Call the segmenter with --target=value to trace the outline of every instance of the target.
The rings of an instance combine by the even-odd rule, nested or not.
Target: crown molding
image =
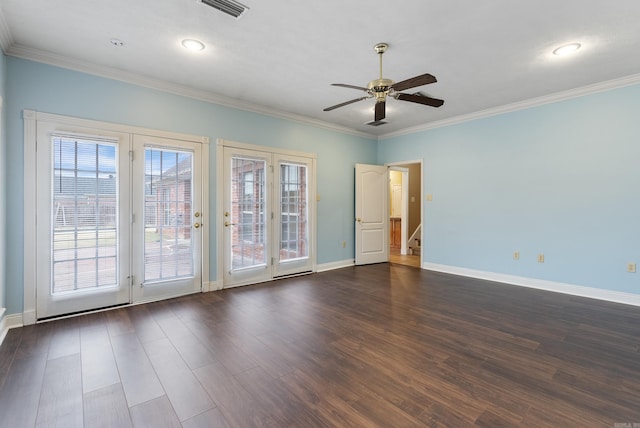
[[[12,35],[4,17],[4,13],[0,7],[0,47],[5,54],[6,54],[10,47],[14,43]]]
[[[633,85],[640,83],[640,74],[633,75],[581,87],[535,98],[467,114],[425,124],[407,128],[379,136],[378,140],[388,139],[404,135],[414,134],[432,129],[444,127],[521,110],[593,94]]]
[[[205,91],[152,78],[110,67],[95,64],[16,44],[10,44],[9,48],[5,50],[6,54],[12,56],[58,67],[120,81],[173,94],[216,104],[236,109],[305,124],[320,128],[375,140],[376,135],[359,131],[346,127],[314,119],[304,116],[277,110],[263,106],[246,102]]]
[[[236,109],[305,124],[320,128],[378,141],[411,134],[517,111],[628,86],[640,84],[640,74],[637,74],[522,101],[411,127],[381,135],[377,135],[360,131],[347,127],[287,112],[275,110],[264,106],[246,102],[182,85],[175,84],[110,67],[103,66],[15,44],[0,9],[0,45],[7,55],[120,81],[220,105]]]

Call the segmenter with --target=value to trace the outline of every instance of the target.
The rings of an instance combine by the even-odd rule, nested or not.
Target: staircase
[[[420,239],[416,238],[410,243],[409,248],[409,254],[412,255],[418,255],[418,257],[421,253],[421,244]]]
[[[421,238],[420,240],[421,232],[421,225],[418,226],[411,236],[408,241],[408,254],[413,255],[421,255]]]

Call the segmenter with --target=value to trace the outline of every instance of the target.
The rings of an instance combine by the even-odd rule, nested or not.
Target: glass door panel
[[[314,159],[227,146],[223,148],[223,214],[222,222],[223,244],[223,287],[229,287],[267,281],[276,277],[311,272],[315,263],[313,236],[315,190],[313,170]]]
[[[38,141],[44,143],[39,145],[37,155],[37,189],[38,211],[37,234],[40,240],[37,250],[37,318],[42,318],[126,303],[129,301],[128,277],[129,265],[129,250],[126,244],[129,231],[127,219],[129,209],[128,198],[128,142],[126,135],[100,136],[66,134],[57,130],[54,124],[43,124],[39,129]]]
[[[133,273],[134,277],[133,298],[134,302],[154,300],[200,291],[202,285],[201,264],[202,217],[200,205],[202,188],[201,157],[201,144],[135,135],[133,163],[134,191],[133,244],[134,262]]]
[[[145,195],[144,216],[145,222],[144,245],[144,283],[162,281],[194,276],[194,249],[191,231],[192,206],[193,156],[191,152],[149,148],[145,148]]]
[[[271,215],[269,198],[271,197],[271,171],[270,154],[266,153],[232,148],[224,148],[224,203],[223,236],[224,244],[223,267],[224,286],[234,286],[271,279],[270,230]]]
[[[230,218],[235,227],[231,228],[231,250],[232,270],[236,270],[266,265],[266,254],[265,250],[266,238],[266,194],[265,173],[268,163],[264,160],[243,158],[234,156],[231,160],[231,192],[232,196]]]
[[[278,184],[277,199],[275,203],[276,213],[275,218],[279,220],[274,226],[278,231],[279,242],[277,248],[273,250],[277,256],[277,261],[274,265],[274,277],[311,271],[313,267],[310,251],[311,246],[310,225],[310,188],[309,183],[312,166],[311,159],[299,157],[276,155],[277,175],[276,179]]]

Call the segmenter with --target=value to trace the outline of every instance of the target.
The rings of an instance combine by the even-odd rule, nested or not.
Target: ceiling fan
[[[376,101],[374,118],[375,122],[382,121],[385,117],[386,100],[387,96],[393,97],[397,100],[406,101],[435,107],[439,107],[443,105],[445,101],[420,94],[409,94],[400,92],[408,89],[433,83],[437,81],[433,75],[429,74],[425,74],[401,81],[397,83],[390,79],[383,78],[382,69],[382,56],[389,46],[385,43],[379,43],[374,46],[375,52],[379,55],[380,67],[380,78],[370,81],[366,87],[357,86],[346,84],[335,83],[331,86],[336,86],[361,90],[368,94],[362,97],[351,100],[323,109],[323,111],[330,111],[356,102],[375,97]]]

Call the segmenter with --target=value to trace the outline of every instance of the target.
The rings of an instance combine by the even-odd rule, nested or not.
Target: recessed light
[[[562,56],[569,55],[576,52],[576,51],[580,49],[581,45],[580,43],[571,43],[559,47],[552,51],[554,55]]]
[[[194,39],[185,39],[180,43],[186,48],[193,51],[200,51],[204,49],[205,47],[204,43]]]

